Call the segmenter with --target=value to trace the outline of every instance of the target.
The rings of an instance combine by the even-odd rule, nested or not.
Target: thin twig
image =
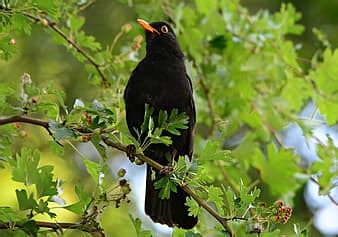
[[[40,221],[35,221],[35,225],[40,228],[47,228],[55,230],[55,231],[61,229],[78,229],[85,232],[92,233],[98,233],[102,236],[104,236],[104,234],[101,229],[91,228],[84,228],[86,227],[81,224],[77,223],[56,223]],[[4,223],[0,223],[0,229],[10,229],[14,227],[22,227],[22,224],[20,223],[8,222],[2,222]]]
[[[337,206],[338,206],[338,201],[336,201],[332,195],[328,193],[327,195],[331,202]],[[315,183],[320,187],[321,187],[319,182],[313,177],[311,177],[310,180]]]
[[[56,23],[51,21],[51,20],[46,17],[42,16],[36,16],[26,12],[24,12],[21,14],[36,22],[42,22],[43,24],[51,29],[59,35],[65,40],[73,47],[75,48],[77,52],[81,54],[83,57],[87,59],[89,63],[93,65],[101,78],[103,85],[107,86],[109,85],[108,81],[106,77],[101,69],[101,65],[96,62],[88,53],[81,48],[59,28],[57,27]]]

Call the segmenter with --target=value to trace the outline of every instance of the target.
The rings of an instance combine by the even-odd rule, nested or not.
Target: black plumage
[[[125,90],[124,96],[126,108],[126,118],[129,129],[133,136],[137,137],[135,130],[139,130],[143,122],[146,103],[155,109],[153,115],[156,118],[160,110],[166,110],[169,114],[174,108],[178,109],[179,113],[185,112],[189,117],[188,129],[184,130],[180,130],[181,135],[164,134],[171,137],[172,141],[172,145],[168,146],[161,144],[154,144],[148,147],[144,153],[154,160],[165,166],[169,165],[168,159],[165,156],[169,153],[176,161],[179,155],[188,155],[191,159],[193,151],[193,142],[195,122],[195,107],[193,97],[193,92],[191,80],[187,74],[184,62],[184,56],[176,39],[175,33],[167,23],[161,22],[156,22],[149,24],[142,20],[137,20],[145,30],[146,38],[146,56],[137,66],[132,73]],[[188,208],[185,204],[188,195],[178,186],[177,193],[171,192],[170,199],[160,199],[159,194],[159,190],[155,190],[153,183],[164,175],[157,171],[155,180],[151,180],[151,167],[147,165],[147,173],[145,207],[145,211],[151,218],[155,222],[188,229],[192,228],[197,222],[197,218],[188,215]]]

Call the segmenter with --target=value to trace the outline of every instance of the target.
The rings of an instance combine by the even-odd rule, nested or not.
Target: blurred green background
[[[49,36],[41,26],[33,25],[32,36],[16,37],[18,53],[8,62],[0,61],[0,81],[5,81],[17,86],[21,75],[26,72],[30,74],[36,84],[46,84],[48,79],[64,90],[66,94],[66,105],[72,106],[76,98],[91,100],[95,98],[96,92],[88,79],[84,68],[64,47],[55,45]],[[302,36],[292,38],[302,45],[301,56],[309,59],[318,46],[315,42],[312,28],[316,27],[326,34],[334,47],[338,46],[338,36],[336,32],[338,25],[338,1],[326,0],[289,1],[267,0],[241,0],[242,5],[248,8],[253,14],[261,9],[268,9],[272,12],[279,10],[281,2],[291,2],[302,15],[300,23],[304,25],[306,30]],[[143,32],[135,25],[135,19],[143,16],[138,14],[139,8],[112,0],[98,0],[82,13],[86,18],[84,29],[87,34],[94,35],[103,46],[109,44],[124,24],[129,23],[133,25],[132,31]],[[27,133],[18,139],[18,147],[22,141],[28,142],[31,147],[38,146],[41,151],[45,151],[42,155],[42,164],[52,164],[56,166],[55,175],[68,182],[63,185],[65,193],[61,196],[70,204],[76,200],[73,185],[79,182],[83,183],[90,189],[91,182],[85,171],[81,172],[73,158],[75,155],[71,149],[66,150],[65,158],[57,157],[47,152],[49,139],[45,132],[38,128],[30,128],[24,126],[23,130]],[[113,207],[107,209],[103,219],[103,225],[109,236],[118,237],[135,235],[131,222],[128,217],[127,206],[123,205],[118,209]],[[0,187],[1,192],[0,201],[2,206],[8,205],[12,206],[16,205],[15,190],[17,183],[10,180],[10,170],[0,169],[1,182]],[[300,209],[300,215],[295,217],[301,219],[311,214],[302,201],[295,207]],[[65,212],[57,216],[59,221],[74,221],[76,216],[69,212]],[[76,236],[80,233],[66,232],[70,235]],[[298,200],[302,200],[303,195],[300,191]],[[148,1],[129,1],[140,3]],[[154,16],[154,20],[161,20]]]

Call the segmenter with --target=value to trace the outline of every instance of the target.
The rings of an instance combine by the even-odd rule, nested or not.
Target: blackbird
[[[194,128],[196,119],[192,85],[191,81],[186,71],[184,60],[184,56],[178,43],[173,29],[166,22],[154,22],[150,24],[143,20],[139,19],[137,21],[145,31],[146,45],[146,55],[133,71],[127,85],[124,93],[124,97],[126,108],[126,118],[129,130],[134,137],[138,138],[139,132],[144,119],[145,103],[154,109],[152,116],[156,122],[159,110],[165,110],[169,114],[174,109],[178,109],[179,114],[184,112],[189,118],[188,128],[180,131],[180,135],[174,135],[169,133],[163,134],[171,137],[172,143],[169,147],[163,144],[151,144],[144,152],[145,155],[164,166],[170,167],[170,162],[167,158],[169,153],[171,159],[177,160],[179,156],[187,156],[191,159],[193,152]],[[170,192],[170,199],[160,199],[159,194],[160,190],[154,189],[154,183],[166,174],[158,171],[152,171],[151,167],[147,165],[145,208],[146,214],[150,216],[153,221],[173,227],[189,229],[195,226],[198,218],[188,215],[188,208],[185,204],[188,195],[179,187],[177,187],[177,192]]]

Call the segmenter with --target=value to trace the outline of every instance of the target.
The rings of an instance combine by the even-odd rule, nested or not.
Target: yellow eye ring
[[[163,25],[161,28],[161,31],[164,33],[168,33],[168,31],[169,31],[167,26]]]

